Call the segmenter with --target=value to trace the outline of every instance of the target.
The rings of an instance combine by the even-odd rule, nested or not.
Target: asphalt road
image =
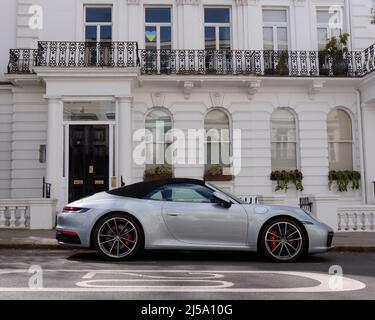
[[[256,255],[246,253],[210,252],[144,252],[131,262],[108,262],[101,260],[95,252],[75,250],[40,250],[0,249],[0,299],[156,299],[288,299],[375,299],[375,253],[367,252],[334,252],[317,256],[307,257],[297,263],[287,264],[277,264],[266,261]]]

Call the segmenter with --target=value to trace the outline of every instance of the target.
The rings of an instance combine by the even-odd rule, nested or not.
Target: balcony
[[[137,42],[38,42],[38,49],[11,49],[8,67],[8,74],[23,74],[34,73],[34,67],[67,68],[126,68],[139,67],[142,75],[153,75],[157,74],[170,75],[246,75],[276,77],[362,77],[375,70],[375,44],[363,51],[351,51],[344,54],[339,60],[318,51],[277,51],[255,50],[160,50],[138,49]]]

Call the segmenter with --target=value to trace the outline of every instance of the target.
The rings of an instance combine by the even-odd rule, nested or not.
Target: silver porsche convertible
[[[257,251],[276,262],[291,262],[306,254],[312,254],[325,252],[332,248],[333,230],[328,226],[318,221],[309,213],[301,209],[292,207],[249,204],[199,179],[174,179],[147,181],[133,184],[106,192],[102,192],[67,205],[58,216],[57,231],[57,239],[60,244],[94,248],[105,258],[111,260],[125,260],[131,258],[142,249],[229,250]]]

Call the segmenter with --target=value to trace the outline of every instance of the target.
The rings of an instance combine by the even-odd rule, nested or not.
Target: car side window
[[[163,194],[166,201],[179,202],[205,203],[210,203],[214,202],[213,191],[205,186],[190,184],[173,184],[164,186]]]
[[[144,199],[151,200],[163,201],[164,200],[163,195],[163,187],[155,189],[145,196]]]

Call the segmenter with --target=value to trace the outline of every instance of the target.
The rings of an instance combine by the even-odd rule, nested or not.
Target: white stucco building
[[[262,195],[264,201],[297,205],[300,197],[308,196],[314,203],[313,211],[323,207],[320,213],[327,222],[337,228],[337,208],[345,208],[346,219],[359,205],[366,213],[363,225],[374,225],[374,211],[367,207],[374,204],[375,156],[374,138],[375,134],[375,24],[371,23],[371,9],[375,4],[372,0],[3,0],[0,23],[1,36],[0,65],[0,199],[17,199],[38,198],[42,197],[43,179],[51,185],[51,198],[57,199],[58,209],[70,201],[94,192],[142,180],[147,167],[133,162],[133,149],[140,143],[133,140],[133,133],[142,128],[154,128],[157,120],[164,123],[167,128],[188,129],[229,128],[229,142],[221,146],[223,157],[228,158],[235,153],[234,130],[241,131],[241,170],[230,178],[230,166],[224,165],[224,177],[218,177],[214,183],[242,197]],[[275,182],[270,180],[270,172],[281,169],[302,171],[304,191],[299,191],[291,184],[287,192],[275,190]],[[360,189],[339,192],[335,184],[329,190],[328,175],[330,170],[360,172]],[[335,59],[321,53],[329,37],[349,33],[348,52],[341,56],[344,65],[335,64]],[[175,177],[203,178],[209,165],[188,161],[170,166]]]

